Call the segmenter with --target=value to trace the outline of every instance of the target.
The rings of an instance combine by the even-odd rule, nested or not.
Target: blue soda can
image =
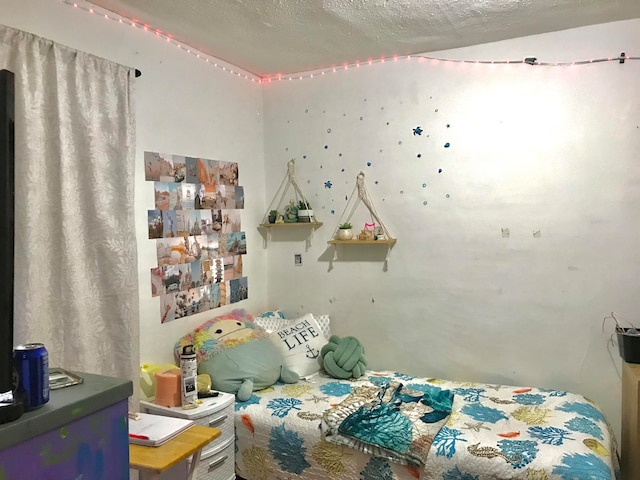
[[[41,406],[49,401],[49,370],[48,353],[43,343],[29,343],[15,347],[13,354],[14,364],[17,374],[18,383],[17,390],[22,397],[25,405],[25,410],[31,410]]]

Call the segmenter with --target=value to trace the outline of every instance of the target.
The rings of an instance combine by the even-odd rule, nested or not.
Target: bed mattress
[[[236,441],[236,473],[245,480],[326,479],[397,480],[409,479],[468,480],[520,479],[537,480],[612,480],[620,477],[615,437],[599,407],[581,395],[562,391],[524,387],[459,382],[430,378],[419,378],[389,371],[368,371],[358,380],[339,380],[320,373],[310,379],[287,385],[279,384],[254,394],[245,402],[235,402]],[[413,391],[433,391],[434,387],[453,392],[452,410],[435,434],[428,438],[426,460],[422,463],[404,465],[396,461],[327,440],[324,420],[348,398],[352,401],[355,393],[383,387],[394,381]]]

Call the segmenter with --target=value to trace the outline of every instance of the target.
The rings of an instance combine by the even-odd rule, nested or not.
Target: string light
[[[105,19],[142,29],[147,32],[151,31],[157,36],[199,59],[221,70],[245,79],[262,84],[285,79],[290,81],[310,79],[330,73],[335,73],[348,70],[352,67],[358,68],[363,65],[383,64],[387,59],[396,62],[401,59],[411,60],[416,59],[421,63],[427,60],[434,62],[489,65],[526,65],[538,67],[564,67],[595,64],[593,63],[618,62],[623,65],[627,61],[638,61],[640,57],[626,55],[623,51],[619,56],[564,62],[541,62],[535,57],[529,57],[519,60],[473,60],[446,58],[412,54],[401,56],[396,54],[389,58],[382,57],[378,59],[368,58],[365,62],[343,63],[341,70],[334,66],[303,73],[289,74],[285,77],[280,73],[262,76],[257,76],[247,72],[243,74],[235,71],[217,62],[210,61],[205,54],[183,45],[175,41],[172,35],[139,23],[135,20],[104,14],[98,14]],[[89,8],[67,0],[59,0],[65,5],[80,9],[91,14],[96,14],[94,8]]]
[[[593,64],[593,63],[612,62],[624,63],[627,61],[640,60],[640,57],[628,56],[623,52],[617,57],[609,57],[578,61],[564,62],[540,62],[534,57],[530,57],[520,60],[474,60],[454,59],[421,55],[411,55],[401,56],[395,55],[391,58],[394,62],[404,58],[408,60],[417,59],[419,63],[429,59],[433,62],[497,65],[526,65],[540,67],[562,67]],[[330,67],[325,69],[315,70],[309,73],[299,74],[298,79],[301,80],[313,78],[318,75],[324,75],[327,73],[336,73],[339,71],[346,70],[351,67],[361,67],[361,62],[357,62],[350,64],[343,64],[344,68],[339,70],[335,67]],[[268,83],[272,80],[281,80],[280,74],[263,76],[262,83]],[[366,64],[371,65],[378,63],[385,63],[385,60],[390,60],[383,57],[376,60],[368,59]]]
[[[210,61],[206,54],[193,49],[178,42],[174,39],[173,35],[163,32],[159,29],[156,29],[149,25],[141,23],[135,20],[109,13],[99,13],[92,7],[87,7],[75,2],[68,0],[59,0],[66,5],[81,10],[90,14],[98,15],[104,19],[116,22],[120,24],[137,28],[161,38],[168,43],[173,45],[196,58],[202,60],[211,65],[233,75],[250,80],[255,83],[262,83],[264,79],[249,72],[243,74],[225,66],[219,63]]]

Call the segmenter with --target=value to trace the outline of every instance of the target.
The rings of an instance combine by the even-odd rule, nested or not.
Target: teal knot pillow
[[[319,360],[327,374],[335,378],[344,379],[361,377],[366,372],[366,361],[364,355],[364,348],[356,338],[350,336],[341,338],[333,334],[330,339],[328,344],[322,347]]]

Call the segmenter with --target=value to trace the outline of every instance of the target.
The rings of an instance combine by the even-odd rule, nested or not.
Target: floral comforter
[[[582,396],[562,391],[446,381],[432,378],[417,378],[399,373],[369,371],[358,380],[339,380],[320,374],[310,380],[291,385],[276,385],[253,395],[247,402],[236,402],[236,474],[247,480],[287,480],[293,478],[309,480],[402,480],[406,479],[463,480],[523,479],[532,480],[613,480],[619,478],[619,467],[615,439],[607,422],[599,408]],[[358,389],[374,390],[397,382],[413,392],[433,392],[434,387],[453,392],[451,415],[447,416],[427,440],[428,450],[424,463],[399,462],[388,456],[365,452],[349,446],[328,441],[321,427],[323,416],[335,410]]]

